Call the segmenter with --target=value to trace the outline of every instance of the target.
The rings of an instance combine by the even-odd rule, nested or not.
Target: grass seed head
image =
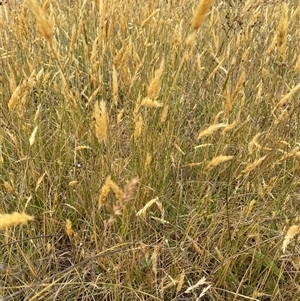
[[[9,194],[14,194],[14,190],[11,184],[7,181],[5,181],[4,184],[5,189],[6,189]]]
[[[160,116],[159,123],[160,125],[164,123],[166,120],[168,114],[169,106],[170,105],[164,105]]]
[[[17,86],[13,93],[12,94],[12,95],[8,103],[8,107],[11,112],[15,107],[17,103],[20,98],[20,86]]]
[[[21,224],[25,224],[29,221],[33,220],[34,218],[24,213],[21,213],[15,212],[11,214],[0,214],[0,229],[8,228],[14,226]]]
[[[143,123],[143,119],[142,116],[140,116],[137,119],[136,123],[135,121],[135,127],[133,137],[135,141],[140,137],[142,130]]]
[[[161,64],[158,70],[156,70],[154,78],[151,81],[148,87],[148,97],[154,100],[158,97],[159,92],[161,83],[161,78],[163,73],[164,67],[164,60],[162,60]]]
[[[122,197],[120,201],[121,204],[125,204],[133,199],[134,199],[136,193],[138,182],[139,184],[139,178],[137,177],[135,178],[134,178],[123,188],[124,192]]]
[[[206,15],[208,11],[212,5],[214,1],[212,0],[200,0],[197,7],[192,20],[192,28],[195,30],[199,28],[203,23]]]
[[[266,155],[253,162],[254,163],[249,163],[246,167],[242,172],[242,174],[246,174],[249,173],[255,169],[259,166],[264,162],[268,155]]]
[[[299,55],[295,64],[295,68],[294,66],[295,71],[300,71],[300,55]]]
[[[282,246],[282,250],[285,254],[287,247],[292,239],[298,234],[300,233],[300,225],[292,225],[288,230],[284,238],[284,239]]]
[[[153,100],[150,98],[147,97],[143,99],[141,103],[141,105],[146,107],[153,108],[158,108],[163,106],[163,104],[155,100]]]
[[[113,93],[112,98],[113,96],[113,102],[116,107],[118,103],[119,88],[118,87],[118,75],[116,70],[114,66],[113,67],[113,71],[112,76],[113,82],[112,80],[113,88]]]
[[[35,126],[35,127],[29,139],[29,143],[31,147],[33,144],[34,144],[37,131],[38,130],[38,126]]]
[[[221,155],[219,156],[218,156],[212,159],[206,167],[205,170],[208,171],[222,163],[226,162],[233,159],[233,156],[227,156]]]
[[[210,126],[206,129],[202,131],[198,134],[198,139],[209,136],[213,134],[220,129],[224,128],[228,126],[228,124],[222,123],[218,124],[217,124]]]
[[[140,210],[136,213],[136,216],[141,216],[143,218],[147,217],[146,216],[147,211],[153,204],[158,203],[156,202],[160,199],[157,197],[153,199],[146,203],[146,205]]]
[[[118,200],[121,200],[124,194],[123,192],[118,186],[115,182],[110,179],[108,180],[108,184],[112,190],[115,194]]]
[[[101,209],[104,205],[106,201],[106,200],[111,188],[110,183],[111,179],[110,176],[108,176],[105,181],[105,182],[100,191],[98,199],[98,209]]]
[[[46,17],[45,12],[42,7],[38,4],[36,0],[27,0],[31,9],[35,16],[39,27],[40,32],[42,35],[50,45],[52,45],[53,33],[53,25],[48,21]],[[47,4],[48,0],[44,3]],[[47,5],[44,7],[47,8]]]
[[[95,121],[95,130],[96,136],[99,142],[106,142],[107,138],[108,114],[107,116],[106,106],[105,102],[102,100],[99,105],[98,101],[95,102],[94,106],[93,117]]]

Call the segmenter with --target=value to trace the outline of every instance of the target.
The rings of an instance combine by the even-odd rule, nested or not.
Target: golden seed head
[[[197,7],[192,20],[192,28],[195,30],[199,28],[203,23],[206,15],[208,11],[212,5],[214,1],[212,0],[200,0]]]
[[[198,134],[198,139],[209,136],[213,134],[217,131],[222,128],[224,128],[228,126],[228,124],[222,123],[218,124],[215,124],[202,131]]]
[[[34,218],[24,213],[21,213],[15,212],[11,214],[0,214],[0,229],[2,229],[14,226],[21,224],[25,224],[29,221],[33,220]]]
[[[107,139],[107,129],[108,117],[106,109],[106,105],[104,101],[102,101],[104,100],[100,101],[100,105],[97,100],[94,105],[93,117],[95,121],[95,130],[96,136],[99,142],[105,142]]]
[[[284,239],[282,246],[282,250],[285,254],[287,247],[292,239],[298,234],[300,233],[300,225],[292,225],[288,230],[284,238]]]

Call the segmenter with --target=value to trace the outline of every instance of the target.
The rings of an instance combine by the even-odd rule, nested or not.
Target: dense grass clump
[[[0,7],[0,187],[0,300],[258,300],[299,300],[299,250],[297,237],[300,231],[299,221],[300,147],[299,137],[300,43],[300,1],[265,1],[156,0],[142,1],[126,0],[76,1],[26,0],[3,3]]]

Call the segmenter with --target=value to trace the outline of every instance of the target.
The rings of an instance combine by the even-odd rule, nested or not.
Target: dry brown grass
[[[172,0],[72,1],[28,0],[15,3],[11,0],[0,7],[0,193],[1,205],[0,300],[6,300],[215,300],[298,300],[299,249],[298,245],[299,223],[299,71],[299,1],[220,1]],[[30,220],[34,218],[25,228],[17,226]]]

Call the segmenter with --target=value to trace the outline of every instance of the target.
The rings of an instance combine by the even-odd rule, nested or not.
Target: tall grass
[[[157,1],[109,0],[97,1],[47,1],[28,0],[4,3],[0,9],[0,101],[1,127],[0,132],[1,223],[0,282],[0,300],[294,300],[298,300],[299,248],[297,238],[299,227],[299,76],[299,1]],[[15,222],[8,226],[1,218],[12,216],[12,212],[27,212],[19,214],[33,221],[21,227]]]

